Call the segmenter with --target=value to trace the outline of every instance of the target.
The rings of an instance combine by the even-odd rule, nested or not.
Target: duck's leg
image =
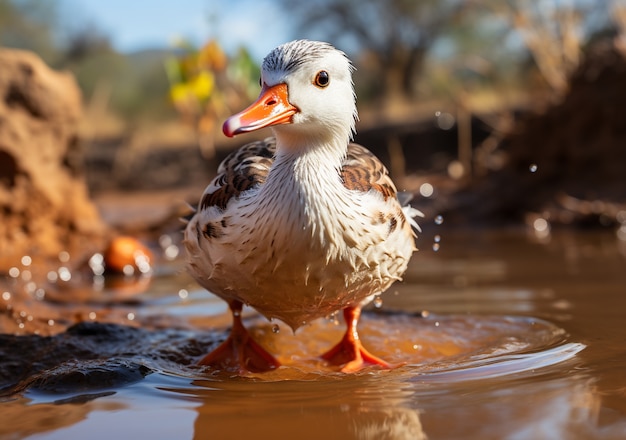
[[[220,368],[230,369],[237,368],[240,374],[244,374],[248,372],[263,372],[275,369],[281,364],[269,353],[258,344],[254,340],[244,326],[241,319],[242,303],[238,301],[230,301],[229,305],[233,318],[233,324],[230,334],[227,339],[214,350],[208,354],[199,361],[199,365],[207,365]]]
[[[355,372],[367,365],[378,365],[384,368],[393,368],[390,364],[367,351],[363,346],[359,338],[357,328],[358,322],[361,312],[361,307],[348,307],[343,310],[343,314],[346,322],[347,328],[346,332],[340,342],[321,356],[332,365],[343,365],[341,372]]]

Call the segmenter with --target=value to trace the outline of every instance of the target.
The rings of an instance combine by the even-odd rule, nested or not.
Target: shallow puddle
[[[370,367],[356,374],[342,374],[316,357],[339,340],[344,326],[333,317],[316,321],[293,334],[287,326],[268,322],[249,311],[245,322],[265,348],[277,356],[283,366],[273,372],[242,377],[194,365],[196,361],[224,338],[230,321],[225,304],[196,286],[182,271],[179,260],[159,264],[152,279],[138,279],[146,285],[133,289],[134,281],[125,278],[94,290],[87,278],[53,289],[23,316],[7,306],[19,298],[23,282],[8,278],[0,290],[12,294],[4,300],[3,329],[22,336],[1,336],[3,376],[0,380],[0,438],[195,438],[401,439],[438,438],[624,438],[626,434],[626,360],[624,314],[626,303],[626,260],[623,243],[610,233],[561,233],[539,243],[517,231],[493,233],[466,231],[440,233],[438,253],[427,249],[428,232],[420,239],[422,251],[415,256],[404,282],[391,287],[380,308],[373,307],[363,315],[360,334],[367,348],[398,367],[388,371]],[[36,322],[39,335],[31,334]],[[81,297],[79,304],[67,299]]]

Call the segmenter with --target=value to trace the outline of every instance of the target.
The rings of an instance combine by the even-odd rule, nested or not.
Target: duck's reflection
[[[385,378],[357,377],[343,380],[295,381],[260,383],[245,382],[223,383],[218,384],[200,381],[195,384],[205,388],[195,388],[196,394],[201,400],[201,404],[197,409],[198,415],[194,424],[194,439],[216,438],[225,439],[257,438],[262,439],[354,439],[425,439],[418,410],[410,407],[412,391],[403,389],[399,382]]]
[[[262,439],[296,438],[301,439],[414,439],[437,438],[594,438],[600,435],[618,438],[626,433],[626,426],[615,424],[605,428],[599,427],[601,399],[591,379],[583,375],[538,379],[530,376],[509,382],[511,378],[462,382],[452,385],[444,383],[408,383],[402,373],[393,377],[349,378],[337,381],[253,383],[249,382],[219,383],[199,381],[193,392],[200,401],[194,426],[194,439],[216,438],[225,439],[255,438]]]

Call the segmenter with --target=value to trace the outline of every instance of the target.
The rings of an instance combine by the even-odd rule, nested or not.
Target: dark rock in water
[[[88,197],[82,164],[81,143],[78,132],[82,110],[80,90],[71,74],[53,71],[37,56],[30,52],[0,48],[0,151],[0,264],[0,271],[5,270],[22,256],[36,252],[38,256],[56,257],[60,251],[72,249],[83,250],[88,244],[93,250],[103,247],[106,230],[97,210]]]
[[[119,325],[84,322],[71,327],[64,333],[49,337],[43,337],[35,335],[19,336],[0,334],[0,396],[7,396],[28,389],[49,393],[80,393],[88,399],[91,391],[112,389],[138,381],[166,365],[184,366],[191,369],[194,362],[223,336],[212,333],[197,334],[189,331],[171,329],[149,330]]]
[[[33,380],[29,383],[29,387],[36,390],[53,393],[71,393],[88,390],[114,388],[139,381],[152,372],[149,367],[128,360],[113,358],[82,361],[75,360],[67,361],[56,367],[46,370],[44,374],[35,375]]]

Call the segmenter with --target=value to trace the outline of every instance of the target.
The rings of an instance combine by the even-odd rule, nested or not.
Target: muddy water
[[[63,288],[46,288],[47,297],[22,315],[8,305],[19,296],[19,282],[7,279],[2,287],[4,303],[2,348],[5,377],[0,378],[0,438],[64,439],[71,438],[249,438],[347,439],[568,438],[626,438],[626,244],[612,232],[559,232],[539,238],[520,231],[445,231],[434,228],[419,239],[421,251],[414,258],[405,280],[385,294],[382,305],[363,315],[362,338],[370,350],[398,366],[390,371],[371,369],[349,376],[325,365],[316,357],[341,336],[342,324],[332,317],[315,322],[294,334],[278,323],[269,323],[250,313],[246,322],[263,344],[285,365],[272,373],[242,377],[196,366],[194,362],[224,337],[229,321],[225,306],[180,272],[180,260],[160,263],[152,279],[138,286],[127,279],[95,288],[84,276],[78,284],[64,286],[80,303],[63,301]],[[28,326],[38,322],[49,323],[33,335]]]

